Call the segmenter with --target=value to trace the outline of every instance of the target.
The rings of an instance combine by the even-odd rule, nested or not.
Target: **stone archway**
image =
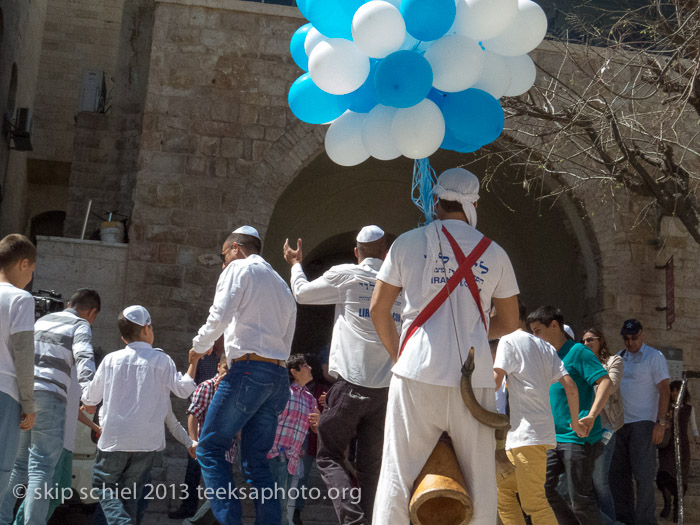
[[[509,254],[518,276],[522,297],[531,309],[544,304],[552,304],[561,307],[568,321],[579,331],[594,320],[602,289],[597,264],[598,249],[591,232],[582,219],[583,212],[571,198],[564,195],[553,205],[541,203],[526,192],[513,174],[499,173],[487,188],[482,188],[479,211],[479,229],[502,245]],[[423,218],[410,199],[412,162],[404,158],[385,163],[371,159],[358,166],[346,168],[335,165],[320,151],[323,145],[319,144],[308,161],[298,160],[299,171],[291,176],[286,173],[287,185],[278,197],[266,228],[264,256],[285,277],[289,275],[289,270],[282,258],[281,248],[287,236],[292,243],[298,237],[304,238],[304,253],[316,259],[330,258],[331,253],[320,249],[331,238],[347,232],[357,231],[365,224],[378,224],[387,231],[398,235],[418,225]],[[437,173],[447,168],[477,159],[471,170],[478,174],[485,172],[485,165],[474,156],[461,155],[441,150],[430,159]],[[270,165],[267,170],[275,171]]]

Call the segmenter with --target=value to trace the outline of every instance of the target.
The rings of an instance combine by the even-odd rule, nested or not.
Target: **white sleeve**
[[[520,368],[520,362],[519,355],[513,349],[513,347],[508,340],[501,339],[498,344],[496,355],[493,367],[504,370],[508,374],[512,373]]]
[[[303,271],[301,264],[298,263],[292,266],[290,281],[292,292],[296,300],[299,304],[314,304],[318,305],[325,304],[337,304],[341,302],[340,289],[335,286],[323,276],[309,282]]]
[[[218,280],[215,296],[206,323],[202,326],[193,340],[193,349],[199,353],[205,353],[223,333],[232,320],[244,292],[241,283],[242,276],[232,262],[223,272]]]
[[[81,401],[88,406],[95,406],[103,400],[104,390],[104,371],[106,359],[102,361],[102,362],[95,373],[93,377],[83,390]]]
[[[177,419],[173,412],[170,400],[168,400],[168,409],[165,420],[165,424],[168,429],[175,439],[189,449],[193,443],[187,432]]]
[[[178,372],[174,363],[171,358],[167,356],[169,361],[168,368],[166,372],[167,376],[169,379],[169,387],[173,394],[183,399],[188,397],[193,393],[196,388],[196,385],[193,378],[192,378],[187,374],[182,374]]]

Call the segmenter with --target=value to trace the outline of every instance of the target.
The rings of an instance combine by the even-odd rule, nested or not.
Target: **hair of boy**
[[[0,241],[0,270],[5,270],[16,263],[26,259],[33,265],[36,261],[36,249],[34,245],[28,238],[23,235],[17,234],[9,234]]]
[[[133,342],[139,340],[140,335],[141,331],[144,327],[133,322],[128,319],[124,316],[122,311],[119,315],[117,321],[119,331],[122,338],[128,342]]]
[[[564,329],[564,317],[562,313],[558,308],[551,306],[542,306],[528,315],[526,323],[529,328],[533,322],[538,322],[547,327],[549,327],[553,321],[557,321],[560,329],[563,333]]]
[[[261,240],[253,236],[240,233],[230,233],[225,242],[225,245],[230,245],[235,243],[241,246],[246,254],[260,254],[261,250]]]
[[[101,309],[101,300],[98,292],[93,289],[82,288],[75,291],[71,296],[69,301],[70,307],[76,310],[88,311],[96,308],[99,312]]]
[[[527,318],[527,308],[525,304],[521,299],[519,295],[518,297],[519,321],[523,323],[525,323]]]
[[[360,259],[373,258],[383,259],[385,255],[388,247],[386,243],[386,235],[375,241],[363,243],[359,242],[356,242],[358,253]]]
[[[439,199],[439,203],[441,207],[445,212],[452,213],[459,212],[463,213],[464,211],[462,204],[460,202],[441,199]]]
[[[306,360],[303,354],[295,354],[290,356],[286,363],[289,373],[289,377],[290,383],[295,381],[295,377],[291,374],[291,370],[300,371],[301,367],[306,364]]]

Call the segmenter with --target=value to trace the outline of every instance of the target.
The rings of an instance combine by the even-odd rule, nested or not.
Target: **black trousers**
[[[355,385],[340,378],[332,386],[327,395],[325,408],[321,416],[318,430],[319,446],[317,456],[317,466],[329,490],[329,497],[333,498],[333,504],[341,525],[370,524],[372,512],[381,464],[388,388],[369,388]],[[345,465],[347,451],[354,437],[356,443],[354,467],[359,489],[353,485],[353,480]]]

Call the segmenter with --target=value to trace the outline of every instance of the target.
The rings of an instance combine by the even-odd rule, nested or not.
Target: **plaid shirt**
[[[290,385],[290,398],[284,410],[279,416],[275,439],[272,447],[267,456],[269,460],[282,454],[288,458],[288,472],[294,475],[299,458],[300,451],[305,439],[309,426],[309,416],[317,409],[317,402],[313,395],[304,387],[295,382]]]
[[[209,406],[218,387],[216,383],[217,377],[204,381],[198,385],[192,397],[192,400],[188,408],[186,413],[193,415],[198,419],[198,437],[200,437],[202,429]],[[234,438],[231,449],[226,454],[226,461],[233,464],[235,457],[236,438]]]

